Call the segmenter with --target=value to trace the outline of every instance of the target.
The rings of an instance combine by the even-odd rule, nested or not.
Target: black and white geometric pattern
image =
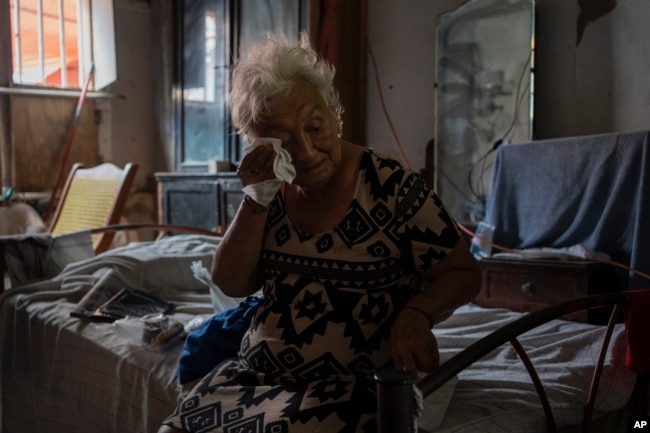
[[[239,357],[224,362],[203,378],[167,421],[190,432],[219,432],[286,433],[315,431],[360,433],[376,431],[374,371],[391,367],[389,340],[391,323],[402,305],[418,291],[416,272],[432,267],[452,249],[459,237],[456,225],[418,175],[388,158],[368,149],[363,157],[358,178],[359,187],[346,215],[334,229],[318,234],[305,233],[292,226],[286,215],[280,196],[276,197],[267,218],[265,239],[260,259],[265,278],[264,299],[241,345]]]

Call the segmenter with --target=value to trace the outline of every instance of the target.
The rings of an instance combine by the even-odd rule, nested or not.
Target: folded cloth
[[[273,164],[273,168],[276,178],[249,185],[243,188],[243,192],[249,196],[258,203],[264,206],[268,206],[274,198],[283,182],[292,183],[296,174],[295,168],[292,163],[292,159],[288,151],[281,146],[282,142],[278,139],[265,137],[256,139],[255,141],[244,149],[244,153],[248,153],[257,147],[269,143],[273,145],[276,155]]]
[[[516,252],[496,253],[491,256],[497,258],[538,259],[582,260],[610,260],[610,256],[602,252],[593,251],[583,245],[578,244],[569,247],[559,248],[548,248],[544,247],[523,249]]]
[[[249,296],[237,306],[220,312],[187,334],[179,362],[178,377],[179,383],[183,385],[202,377],[223,361],[237,355],[243,336],[248,329],[255,313],[261,302],[261,297]]]

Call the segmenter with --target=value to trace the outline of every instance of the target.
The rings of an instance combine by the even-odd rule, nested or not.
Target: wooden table
[[[538,260],[485,258],[479,261],[483,278],[481,292],[475,300],[476,304],[486,307],[503,307],[514,311],[531,312],[555,304],[590,295],[623,290],[611,265],[593,261],[548,259]],[[609,311],[601,310],[578,313],[569,319],[584,322],[604,324],[609,317]]]

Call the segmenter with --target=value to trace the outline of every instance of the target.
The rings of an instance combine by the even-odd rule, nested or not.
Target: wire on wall
[[[367,45],[372,64],[375,80],[381,103],[382,109],[386,118],[393,136],[404,163],[408,167],[410,167],[403,148],[387,109],[383,96],[376,60],[368,36],[366,35]],[[489,240],[480,236],[462,224],[457,222],[460,230],[497,250],[517,254],[523,254],[522,250],[510,248],[496,244]],[[590,260],[618,267],[644,278],[650,280],[650,275],[626,265],[614,261],[597,258],[591,258]],[[514,126],[514,122],[501,140],[497,140],[493,146],[484,156],[486,156],[500,146],[510,133]],[[521,89],[518,85],[518,94]],[[460,188],[456,187],[460,193]],[[517,100],[520,99],[518,95]],[[446,173],[440,172],[444,175]]]
[[[515,135],[517,128],[517,118],[523,99],[526,95],[526,90],[529,89],[530,83],[529,79],[523,89],[522,86],[527,71],[530,71],[530,65],[532,56],[532,52],[530,52],[519,75],[516,94],[514,99],[515,103],[513,110],[513,115],[508,128],[498,140],[496,140],[490,149],[482,155],[470,169],[467,176],[468,188],[477,200],[482,200],[487,192],[483,180],[486,171],[491,168],[492,163],[487,164],[488,156],[494,152],[504,143],[509,143],[511,139],[510,137]],[[474,184],[473,177],[474,171],[481,164],[480,174],[479,172],[476,188]]]
[[[375,57],[368,35],[366,33],[366,38],[368,50],[370,56],[375,79],[375,81],[379,96],[382,109],[390,128],[392,134],[394,138],[402,159],[405,166],[410,167],[402,145],[387,109],[384,99],[381,87],[381,83]]]

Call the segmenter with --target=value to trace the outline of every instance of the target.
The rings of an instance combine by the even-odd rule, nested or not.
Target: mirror
[[[501,145],[530,141],[532,137],[533,111],[534,29],[535,6],[534,0],[470,0],[451,12],[440,15],[436,21],[436,93],[435,188],[450,213],[461,223],[475,223],[482,220],[495,150]]]

